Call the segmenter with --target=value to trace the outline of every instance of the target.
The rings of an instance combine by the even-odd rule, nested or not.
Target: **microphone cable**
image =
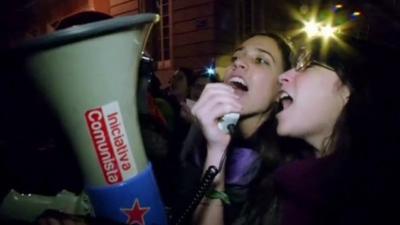
[[[212,165],[208,167],[205,173],[200,182],[200,186],[199,187],[196,191],[191,201],[180,216],[179,216],[177,220],[172,222],[172,224],[177,225],[182,225],[184,221],[186,221],[189,215],[191,215],[196,208],[199,204],[207,192],[211,188],[213,181],[218,173],[220,172],[226,159],[227,151],[227,149],[225,149],[220,161],[219,164],[218,169],[216,166]],[[235,126],[235,124],[229,124],[227,127],[231,136],[234,132]]]

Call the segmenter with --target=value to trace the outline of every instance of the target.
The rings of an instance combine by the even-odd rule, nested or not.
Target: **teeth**
[[[279,95],[279,100],[281,100],[285,98],[291,98],[291,97],[288,93],[284,92],[281,92],[280,97]]]
[[[283,91],[281,91],[279,97],[279,111],[283,110],[287,108],[292,104],[293,100],[293,99],[287,92]]]
[[[229,82],[234,82],[239,83],[245,86],[247,86],[247,85],[243,79],[239,77],[234,77],[230,79]]]

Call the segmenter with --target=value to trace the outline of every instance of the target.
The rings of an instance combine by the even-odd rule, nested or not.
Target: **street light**
[[[319,32],[319,24],[314,21],[306,21],[305,23],[304,21],[304,26],[303,30],[305,31],[308,36],[309,37],[318,36]]]
[[[315,20],[309,20],[311,21],[307,21],[303,22],[304,24],[303,30],[307,35],[309,38],[318,37],[318,36],[323,37],[326,39],[334,37],[338,29],[329,24],[324,24],[315,22]]]

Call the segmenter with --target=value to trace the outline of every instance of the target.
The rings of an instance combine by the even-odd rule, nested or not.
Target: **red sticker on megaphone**
[[[126,179],[132,177],[132,171],[136,174],[133,155],[129,144],[121,114],[118,102],[117,101],[89,110],[85,113],[85,117],[96,154],[105,179],[108,184],[111,184],[121,182]]]

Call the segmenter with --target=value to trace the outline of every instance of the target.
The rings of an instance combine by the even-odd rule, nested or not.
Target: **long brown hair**
[[[319,59],[334,68],[343,85],[349,86],[350,95],[348,100],[336,122],[332,133],[325,145],[325,151],[333,155],[334,162],[325,172],[321,182],[321,194],[325,200],[326,204],[319,208],[318,216],[317,220],[319,224],[340,224],[341,216],[345,216],[343,213],[346,207],[350,207],[351,201],[358,201],[357,197],[358,193],[363,193],[360,189],[362,183],[369,179],[362,180],[365,175],[363,170],[367,163],[366,151],[372,147],[366,145],[369,131],[362,124],[369,120],[370,104],[370,94],[369,90],[370,82],[370,78],[375,75],[369,71],[373,63],[366,60],[371,59],[373,55],[368,56],[366,50],[373,46],[365,42],[351,38],[345,40],[352,47],[352,51],[344,50],[339,47],[332,46],[329,54],[329,58],[323,59]]]
[[[249,139],[253,142],[261,157],[262,161],[261,166],[256,177],[251,183],[249,188],[247,201],[241,213],[241,217],[234,223],[235,225],[244,224],[276,224],[279,220],[279,214],[277,204],[277,193],[275,189],[274,178],[274,171],[281,165],[296,158],[301,158],[312,153],[311,147],[301,140],[279,137],[276,132],[277,122],[275,116],[278,111],[278,104],[274,103],[270,108],[271,112],[268,118]],[[267,33],[253,33],[249,38],[256,36],[264,36],[272,38],[278,46],[282,55],[283,71],[290,69],[291,65],[290,60],[293,50],[292,46],[282,35],[272,32]]]

